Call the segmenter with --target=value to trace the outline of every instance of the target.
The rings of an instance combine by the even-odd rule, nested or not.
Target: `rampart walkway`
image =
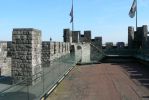
[[[47,99],[48,100],[149,100],[149,72],[148,74],[149,69],[147,69],[143,66],[137,63],[102,63],[104,64],[90,65],[78,66],[73,70],[70,73],[54,91]]]

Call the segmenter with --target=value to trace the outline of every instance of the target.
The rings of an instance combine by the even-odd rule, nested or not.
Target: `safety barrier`
[[[50,93],[51,89],[64,78],[67,73],[75,66],[76,62],[75,56],[72,54],[67,54],[67,55],[60,58],[52,62],[54,63],[50,64],[42,64],[43,70],[39,73],[41,73],[41,81],[34,85],[30,85],[24,84],[27,79],[22,80],[24,81],[19,82],[16,84],[11,84],[13,80],[13,78],[10,83],[6,84],[0,83],[0,87],[7,87],[2,89],[0,89],[0,100],[39,100],[44,97],[48,94]]]

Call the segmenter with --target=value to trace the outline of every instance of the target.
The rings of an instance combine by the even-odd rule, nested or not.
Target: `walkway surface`
[[[69,74],[53,92],[47,99],[48,100],[149,100],[149,70],[147,69],[143,66],[137,63],[127,63],[123,64],[113,63],[107,63],[103,64],[89,65],[78,66],[73,69]]]

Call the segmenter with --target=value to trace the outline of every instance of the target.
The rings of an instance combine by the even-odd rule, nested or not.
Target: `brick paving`
[[[144,69],[144,66],[141,65],[137,63],[120,63],[122,64],[116,63],[105,63],[101,64],[89,65],[78,66],[73,69],[69,74],[60,84],[47,99],[48,100],[149,100],[149,74],[148,69]]]

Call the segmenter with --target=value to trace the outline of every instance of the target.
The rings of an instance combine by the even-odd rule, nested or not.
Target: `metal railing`
[[[100,48],[91,43],[90,42],[91,48],[91,52],[90,56],[91,58],[91,62],[96,63],[97,61],[97,63],[101,60],[106,56],[105,52],[101,49],[103,48]]]
[[[41,64],[43,69],[42,71],[36,74],[41,74],[41,78],[39,82],[38,83],[34,85],[30,85],[24,84],[28,79],[24,79],[23,81],[19,82],[16,84],[12,84],[13,79],[11,77],[11,82],[9,79],[9,82],[5,84],[3,84],[0,80],[0,100],[38,100],[45,94],[60,80],[62,79],[66,72],[67,73],[80,59],[80,57],[76,57],[75,54],[67,54],[67,55],[60,57],[62,58],[57,59],[50,64],[44,63],[46,64]],[[97,48],[93,45],[92,46],[99,52],[95,52],[98,54],[94,54],[94,57],[97,57],[97,61],[101,60],[104,56],[109,55],[130,55],[138,57],[144,57],[144,59],[148,59],[149,57],[149,50],[145,50],[123,49],[106,49],[102,50]],[[5,78],[4,81],[6,80]],[[32,81],[34,81],[33,79]]]
[[[137,50],[134,56],[139,59],[144,60],[148,62],[149,60],[149,49],[145,49],[145,50],[140,49],[138,50]]]
[[[117,49],[104,49],[103,52],[107,55],[134,55],[136,52],[136,50],[132,49],[119,49],[115,48]]]
[[[42,64],[42,66],[43,70],[39,73],[41,73],[41,79],[38,83],[34,85],[30,85],[24,84],[27,80],[27,79],[22,80],[24,81],[18,82],[17,84],[7,85],[9,84],[4,84],[0,83],[0,88],[3,87],[7,87],[3,89],[0,89],[0,100],[38,100],[52,88],[65,74],[66,73],[74,66],[75,66],[76,62],[75,56],[72,54],[68,54],[60,58],[55,60],[52,64]],[[32,81],[34,81],[33,79]],[[13,82],[13,79],[12,80]]]
[[[113,49],[103,49],[104,54],[108,55],[112,55],[125,56],[131,56],[147,61],[149,61],[149,49],[128,49],[124,48],[122,49],[118,48],[120,49],[116,48],[115,49],[111,48]]]

